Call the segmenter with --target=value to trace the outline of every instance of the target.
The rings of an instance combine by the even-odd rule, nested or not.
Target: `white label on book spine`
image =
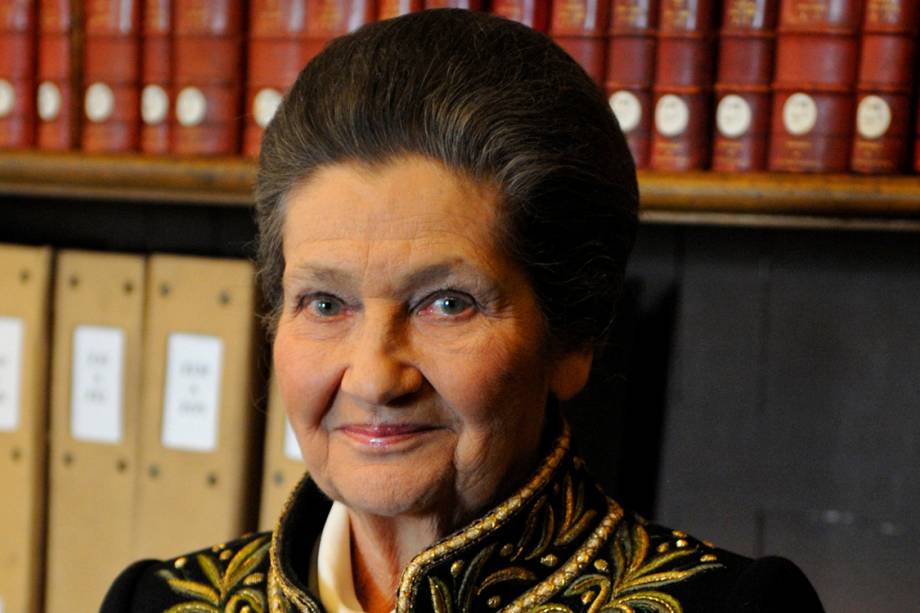
[[[287,458],[297,461],[302,461],[302,455],[296,436],[290,423],[287,417],[285,417],[284,453]]]
[[[15,431],[19,425],[20,403],[20,393],[24,331],[24,323],[20,318],[0,317],[0,431]]]
[[[655,123],[657,131],[662,135],[666,137],[674,137],[683,133],[689,125],[689,109],[685,101],[678,96],[671,94],[666,94],[660,98],[656,106],[655,113]]]
[[[48,81],[44,81],[39,86],[37,92],[37,109],[39,117],[44,121],[48,122],[56,120],[60,113],[62,105],[62,98],[60,90],[55,83]]]
[[[187,127],[193,127],[199,125],[204,121],[207,111],[207,100],[204,94],[200,89],[190,86],[182,89],[177,96],[176,107],[176,117],[181,125]]]
[[[270,88],[264,88],[259,91],[254,98],[253,103],[253,113],[256,124],[263,129],[267,127],[281,103],[283,98],[281,93],[274,89]]]
[[[107,84],[100,82],[95,82],[87,88],[84,102],[86,115],[89,120],[95,123],[105,122],[111,118],[114,112],[115,106],[114,94],[111,88]]]
[[[621,130],[625,133],[629,133],[639,126],[642,116],[642,109],[641,104],[636,95],[629,91],[623,90],[612,93],[609,99],[609,104],[619,123]]]
[[[123,330],[119,328],[98,326],[78,326],[74,332],[73,341],[71,398],[71,434],[74,439],[91,442],[115,444],[121,442],[123,435],[123,425],[124,353],[125,339]]]
[[[164,88],[159,85],[151,84],[144,87],[142,91],[141,110],[142,118],[145,124],[150,125],[159,125],[166,119],[169,108],[169,101],[168,96]]]
[[[783,123],[788,133],[795,136],[800,136],[808,134],[816,125],[818,114],[817,105],[812,97],[804,93],[799,92],[791,95],[784,104],[783,109]]]
[[[164,447],[201,452],[213,451],[217,448],[218,433],[219,399],[223,352],[223,341],[219,337],[181,333],[173,333],[168,338],[162,433],[162,443]]]
[[[723,97],[718,105],[716,115],[717,127],[721,135],[727,138],[737,138],[747,133],[752,123],[752,111],[750,106],[744,98],[735,94],[730,94]]]
[[[0,79],[0,118],[3,118],[11,114],[14,107],[15,99],[15,92],[12,85],[8,80]]]
[[[857,113],[857,128],[861,137],[868,139],[876,139],[885,135],[890,127],[892,119],[891,108],[883,98],[875,95],[868,95],[859,102]]]

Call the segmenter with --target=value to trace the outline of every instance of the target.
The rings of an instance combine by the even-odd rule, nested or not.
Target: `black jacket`
[[[680,532],[649,523],[626,511],[605,495],[588,477],[581,461],[570,452],[568,431],[562,434],[532,479],[512,496],[475,521],[419,554],[401,574],[396,600],[396,612],[456,613],[490,611],[557,613],[594,612],[637,613],[762,613],[794,610],[803,613],[822,612],[820,601],[806,578],[794,564],[782,558],[749,559],[718,548]],[[128,568],[116,579],[102,606],[101,613],[277,613],[300,611],[322,612],[323,608],[311,585],[313,575],[311,554],[322,530],[330,505],[307,479],[293,493],[274,532],[256,534],[166,561],[141,561]]]

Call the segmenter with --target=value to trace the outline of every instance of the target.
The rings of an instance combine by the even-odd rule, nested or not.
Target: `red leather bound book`
[[[85,44],[83,88],[84,120],[82,124],[82,149],[91,152],[124,152],[137,150],[139,142],[140,20],[140,0],[85,0]]]
[[[80,66],[74,60],[79,54],[73,39],[73,16],[70,0],[40,0],[39,9],[38,59],[36,100],[37,122],[36,144],[39,149],[66,150],[76,147],[79,141],[80,98],[77,94],[80,81]]]
[[[445,8],[454,8],[472,10],[481,10],[482,6],[482,0],[425,0],[424,4],[426,9]]]
[[[859,26],[861,22],[863,4],[862,0],[782,0],[777,34],[773,105],[768,167],[772,170],[802,172],[842,172],[848,169],[852,141],[857,67]]]
[[[141,115],[140,150],[145,153],[154,154],[167,154],[170,148],[170,129],[169,116],[172,87],[172,0],[145,0],[142,21],[141,54]]]
[[[0,148],[24,148],[33,145],[35,106],[34,102],[35,26],[35,6],[33,0],[4,0],[0,5]]]
[[[609,0],[553,0],[550,23],[550,33],[555,42],[577,61],[595,81],[599,86],[603,86],[606,73],[606,53],[608,24],[610,4]]]
[[[770,127],[771,97],[776,22],[779,0],[726,0],[723,6],[722,27],[720,34],[717,71],[715,127],[712,168],[717,171],[737,172],[765,170]]]
[[[705,168],[708,164],[711,100],[714,66],[715,0],[668,0],[661,5],[656,53],[654,99],[654,123],[650,166],[655,170],[681,171]]]
[[[171,115],[170,149],[172,153],[202,155],[224,155],[237,153],[240,148],[243,66],[242,43],[242,0],[175,0],[174,8],[173,61],[173,89],[175,93],[174,111]]]
[[[915,0],[868,0],[864,14],[857,85],[856,123],[851,158],[851,170],[863,173],[895,173],[905,170],[909,148],[910,102],[917,36],[920,23],[920,4]]]
[[[318,54],[331,39],[355,30],[361,26],[373,21],[377,15],[373,0],[307,0],[307,28],[306,32],[307,40],[307,61]]]
[[[236,154],[239,150],[241,125],[243,60],[242,53],[242,0],[174,0],[173,71],[175,98],[174,111],[171,115],[171,152],[176,154],[215,155]]]
[[[547,31],[549,15],[549,0],[493,0],[491,7],[491,13],[522,23],[542,33]]]
[[[383,20],[410,13],[419,11],[424,9],[424,4],[423,0],[380,0],[378,8],[378,20]]]
[[[263,131],[273,116],[286,90],[294,81],[308,58],[307,26],[308,0],[253,0],[251,5],[246,94],[246,114],[243,142],[243,154],[254,157],[258,154]]]
[[[658,0],[611,0],[611,7],[606,82],[606,90],[610,104],[625,135],[637,168],[648,168],[650,159],[652,116],[652,89],[654,82],[656,31],[658,16]]]

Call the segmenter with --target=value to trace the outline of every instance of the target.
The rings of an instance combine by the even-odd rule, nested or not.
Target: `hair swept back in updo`
[[[638,190],[634,165],[621,131],[601,92],[577,63],[545,36],[520,24],[482,13],[460,10],[432,10],[371,24],[334,41],[304,68],[263,135],[255,195],[259,240],[258,263],[268,314],[269,333],[273,335],[282,304],[281,278],[284,268],[282,237],[286,194],[320,167],[347,161],[378,165],[410,153],[435,159],[464,176],[499,188],[502,247],[527,271],[548,324],[551,346],[557,350],[599,347],[611,323],[637,225]]]

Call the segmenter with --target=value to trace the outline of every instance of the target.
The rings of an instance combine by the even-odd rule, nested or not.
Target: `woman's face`
[[[545,326],[529,281],[496,244],[496,192],[462,178],[438,163],[412,156],[375,168],[343,163],[323,168],[290,194],[283,233],[285,265],[283,278],[284,305],[274,346],[274,366],[287,412],[313,479],[329,495],[357,511],[382,516],[433,515],[447,524],[464,520],[519,482],[534,465],[549,392],[564,400],[583,386],[591,360],[589,353],[548,359],[544,350]]]

